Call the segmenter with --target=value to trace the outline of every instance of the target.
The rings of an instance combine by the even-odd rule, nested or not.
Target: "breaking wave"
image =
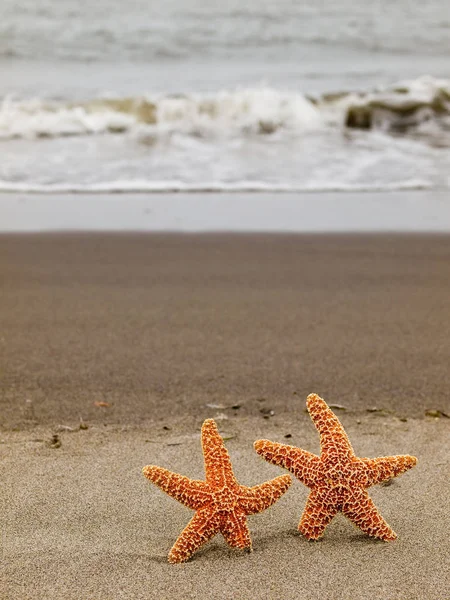
[[[221,91],[211,94],[171,95],[95,99],[84,102],[62,103],[39,100],[17,100],[6,97],[0,105],[0,139],[7,140],[20,138],[31,139],[94,135],[135,133],[143,136],[141,141],[151,143],[152,139],[179,133],[196,137],[266,135],[284,132],[296,135],[313,130],[330,128],[380,130],[391,135],[412,135],[428,139],[437,145],[450,146],[450,80],[441,80],[430,77],[423,77],[412,81],[405,81],[389,87],[366,92],[345,92],[314,97],[267,87]]]
[[[272,133],[280,127],[295,129],[315,127],[320,123],[319,111],[312,103],[300,94],[280,92],[269,88],[223,91],[212,95],[170,96],[155,97],[151,96],[115,99],[107,98],[63,105],[39,101],[17,102],[10,99],[3,100],[0,110],[0,138],[41,137],[54,137],[76,135],[91,135],[109,133],[122,133],[137,129],[151,133],[164,134],[177,132],[193,135],[234,132]]]

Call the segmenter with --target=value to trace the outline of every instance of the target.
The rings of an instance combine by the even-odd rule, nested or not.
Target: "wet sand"
[[[427,410],[449,413],[450,361],[450,235],[217,235],[48,234],[0,236],[0,434],[3,567],[0,596],[15,600],[49,598],[108,600],[118,598],[378,598],[445,599],[448,587],[448,436],[450,419],[424,415]],[[166,554],[192,513],[146,482],[140,468],[153,462],[195,478],[203,477],[199,430],[203,418],[215,417],[222,432],[230,434],[227,442],[238,479],[250,486],[283,472],[259,459],[251,445],[258,436],[291,443],[319,453],[318,437],[304,407],[307,394],[314,391],[341,408],[338,412],[360,457],[407,453],[419,456],[418,466],[387,487],[377,485],[370,494],[400,538],[391,545],[372,541],[343,518],[335,518],[321,543],[309,543],[294,532],[308,492],[298,481],[272,510],[249,519],[255,552],[249,555],[228,549],[219,535],[184,566],[167,565]],[[62,446],[53,449],[49,443],[56,433]]]
[[[314,391],[354,412],[378,407],[401,416],[421,417],[427,409],[447,410],[450,402],[450,236],[341,235],[204,235],[54,234],[50,235],[0,236],[0,295],[1,427],[21,426],[27,399],[33,402],[32,420],[40,424],[72,424],[80,421],[134,424],[171,419],[204,418],[206,402],[241,403],[241,415],[253,415],[262,397],[279,415],[289,412],[292,400]],[[108,402],[108,411],[93,402]]]

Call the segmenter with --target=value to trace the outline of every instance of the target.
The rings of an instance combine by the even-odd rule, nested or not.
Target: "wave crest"
[[[137,128],[142,131],[144,125],[150,133],[180,133],[191,135],[245,133],[269,134],[280,128],[293,129],[306,129],[318,126],[321,120],[318,109],[302,95],[268,88],[223,91],[210,95],[188,95],[107,99],[97,99],[85,102],[61,105],[37,100],[16,102],[10,99],[4,100],[0,108],[0,137],[4,139],[52,137],[109,133],[123,133]]]
[[[26,101],[4,100],[0,106],[0,139],[35,138],[134,132],[142,135],[142,141],[169,134],[180,134],[194,136],[227,136],[268,135],[281,131],[296,135],[313,130],[340,127],[344,129],[378,129],[390,134],[411,134],[444,140],[443,145],[450,145],[450,81],[424,77],[408,82],[403,82],[387,88],[363,93],[345,92],[312,98],[297,92],[283,91],[268,87],[219,92],[210,94],[172,95],[93,99],[85,102],[63,104],[40,100]]]
[[[444,130],[450,127],[450,80],[440,80],[429,77],[424,77],[419,79],[407,82],[399,83],[386,90],[362,95],[349,103],[346,112],[345,125],[350,128],[367,129],[381,129],[397,133],[404,133],[413,131],[426,122],[437,122]]]

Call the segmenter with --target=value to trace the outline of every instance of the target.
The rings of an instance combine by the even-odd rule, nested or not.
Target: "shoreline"
[[[223,231],[234,232],[344,233],[353,232],[450,232],[450,206],[448,190],[412,190],[408,191],[380,192],[248,193],[223,193],[81,194],[0,194],[0,232],[76,231],[205,232]]]

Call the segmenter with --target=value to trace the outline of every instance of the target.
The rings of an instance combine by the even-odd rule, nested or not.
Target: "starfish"
[[[366,489],[375,484],[387,481],[413,467],[418,460],[410,455],[382,457],[373,459],[356,457],[352,447],[341,423],[323,399],[314,393],[307,397],[307,407],[311,417],[320,435],[321,451],[320,457],[299,448],[263,440],[256,441],[254,445],[256,452],[269,462],[286,468],[311,489],[298,529],[308,540],[318,540],[323,534],[326,527],[337,513],[341,512],[363,531],[369,535],[387,541],[394,540],[397,536],[380,514],[370,498]]]
[[[220,532],[230,546],[251,551],[252,547],[246,516],[264,511],[278,500],[287,490],[292,482],[290,475],[281,476],[253,487],[247,487],[239,484],[234,476],[229,455],[213,419],[206,419],[203,424],[201,435],[206,477],[205,481],[191,479],[157,466],[147,466],[142,470],[145,476],[164,491],[183,504],[197,512],[180,535],[167,556],[170,563],[181,563],[189,559],[196,550],[216,534]]]

